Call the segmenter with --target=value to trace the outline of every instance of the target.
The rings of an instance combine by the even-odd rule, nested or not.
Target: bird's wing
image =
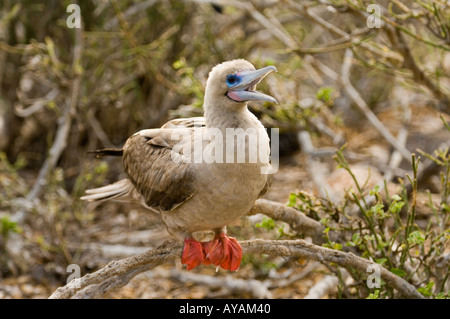
[[[174,119],[167,122],[161,127],[162,129],[173,128],[185,128],[204,127],[205,125],[205,118],[203,117],[193,117],[189,118],[186,118]]]
[[[195,178],[195,171],[183,154],[183,149],[179,147],[181,138],[179,136],[192,136],[194,128],[166,128],[162,129],[153,129],[143,130],[135,134],[128,139],[123,149],[123,162],[125,170],[129,178],[138,191],[143,195],[146,205],[152,208],[161,211],[168,211],[172,210],[191,198],[195,193],[193,182]]]

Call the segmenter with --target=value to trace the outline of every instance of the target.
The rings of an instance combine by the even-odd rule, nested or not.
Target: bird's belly
[[[179,229],[186,233],[216,229],[227,225],[244,215],[248,213],[266,183],[267,175],[261,174],[260,169],[255,166],[244,169],[238,169],[229,167],[225,164],[219,169],[220,173],[216,171],[200,176],[196,182],[196,188],[208,191],[200,191],[192,198],[174,210],[163,214],[163,218],[169,231]]]

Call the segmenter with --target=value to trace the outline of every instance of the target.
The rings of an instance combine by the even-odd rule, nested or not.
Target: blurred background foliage
[[[383,174],[388,170],[392,151],[402,149],[396,144],[401,139],[388,142],[385,133],[400,137],[403,128],[409,135],[404,147],[415,153],[417,148],[430,154],[448,140],[449,132],[442,127],[450,112],[450,10],[448,1],[405,1],[319,0],[315,1],[273,0],[234,1],[126,0],[64,0],[32,1],[3,0],[0,4],[0,205],[0,279],[29,274],[34,281],[57,285],[66,279],[65,265],[75,262],[83,265],[85,271],[97,268],[100,262],[89,264],[76,243],[95,241],[96,222],[115,234],[113,219],[109,225],[78,199],[85,189],[114,181],[123,173],[120,161],[109,159],[99,161],[86,155],[87,151],[103,147],[120,147],[131,134],[143,128],[157,127],[173,117],[195,116],[200,115],[205,82],[211,66],[226,60],[243,57],[258,67],[274,64],[279,71],[259,85],[260,90],[275,97],[280,105],[251,104],[250,108],[267,126],[281,128],[281,154],[287,158],[287,172],[306,168],[304,159],[293,161],[291,155],[310,153],[325,162],[347,142],[346,154],[359,163],[374,165]],[[272,194],[272,199],[285,202],[297,188],[323,195],[318,184],[296,181],[290,190]],[[81,7],[82,29],[67,28],[67,5],[77,3]],[[127,220],[127,229],[147,228],[143,225],[153,219],[139,215],[139,222]],[[393,172],[394,177],[411,171],[410,159],[403,157],[402,166]],[[305,131],[316,145],[312,152],[298,135]],[[439,182],[426,182],[423,187],[437,193],[443,191]],[[106,204],[102,213],[125,212],[119,207]],[[378,5],[380,15],[367,9],[372,2]],[[367,151],[370,145],[382,146],[372,153]],[[328,176],[338,167],[329,165]],[[440,202],[448,205],[448,197]],[[379,27],[370,27],[375,21]]]

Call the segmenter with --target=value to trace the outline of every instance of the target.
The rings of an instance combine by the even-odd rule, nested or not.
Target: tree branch
[[[110,263],[102,269],[78,279],[73,280],[65,286],[59,288],[51,295],[49,299],[84,298],[99,297],[114,288],[123,286],[139,273],[143,272],[159,264],[171,261],[180,258],[182,251],[182,244],[174,244],[162,248],[148,251],[141,254]],[[346,268],[352,268],[363,274],[367,272],[369,266],[374,265],[380,269],[380,277],[389,286],[397,290],[404,298],[424,298],[411,284],[377,264],[354,254],[330,249],[315,245],[302,240],[266,240],[256,239],[240,242],[244,254],[267,254],[272,256],[297,257],[323,262],[333,263]]]
[[[283,204],[264,199],[258,199],[255,203],[248,215],[253,215],[259,213],[266,215],[273,219],[283,221],[291,225],[294,230],[305,235],[306,236],[311,237],[314,243],[319,244],[323,242],[323,234],[324,226],[319,222],[307,216],[295,208],[288,207]]]
[[[405,38],[402,33],[398,28],[393,31],[389,28],[386,28],[386,31],[391,43],[402,55],[404,59],[403,66],[407,68],[412,71],[413,78],[416,82],[428,88],[439,102],[439,110],[448,114],[450,114],[450,98],[439,85],[434,83],[417,64],[410,48]]]

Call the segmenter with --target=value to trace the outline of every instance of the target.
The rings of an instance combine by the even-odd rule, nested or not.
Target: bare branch
[[[325,295],[331,290],[337,287],[339,280],[336,276],[331,275],[327,275],[321,280],[312,287],[311,288],[308,292],[308,294],[303,298],[306,299],[319,299],[323,297]]]
[[[389,28],[387,28],[387,33],[392,44],[402,55],[404,59],[404,67],[408,68],[412,72],[413,78],[416,82],[421,84],[430,90],[433,94],[439,101],[440,110],[450,115],[450,98],[440,86],[433,83],[429,77],[425,73],[417,64],[405,38],[402,33],[399,29],[393,29],[396,31],[393,31]]]
[[[182,251],[182,244],[174,244],[164,248],[148,251],[141,254],[117,261],[113,261],[103,268],[93,273],[72,281],[65,286],[57,289],[50,297],[51,299],[80,298],[90,298],[100,296],[114,288],[123,286],[136,275],[159,264],[180,258]],[[302,240],[257,240],[240,241],[244,254],[267,254],[272,256],[295,257],[336,264],[342,267],[355,269],[364,275],[371,264],[380,267],[380,275],[387,285],[398,290],[401,295],[407,298],[424,298],[411,284],[377,264],[354,254],[330,249],[315,245]]]
[[[342,80],[344,88],[347,93],[355,103],[355,104],[365,116],[368,120],[377,130],[384,138],[387,141],[397,150],[401,153],[404,158],[409,162],[411,161],[411,152],[406,149],[389,131],[372,111],[364,100],[353,86],[350,81],[349,77],[350,69],[352,64],[351,59],[352,61],[353,54],[351,50],[347,48],[345,55],[344,62],[342,68]]]
[[[331,275],[327,275],[321,280],[312,287],[310,289],[304,299],[319,299],[323,297],[331,291],[335,289],[339,283],[339,279],[337,276]],[[344,269],[342,269],[341,272],[344,281],[350,277],[349,273]]]
[[[283,221],[291,225],[295,231],[296,231],[312,238],[315,243],[323,243],[323,232],[324,228],[321,223],[309,217],[292,207],[288,207],[283,204],[263,199],[258,199],[255,203],[248,215],[253,215],[259,213],[266,215],[274,219]]]
[[[121,279],[123,278],[130,280],[137,274],[150,269],[159,264],[173,260],[181,256],[182,249],[181,244],[160,249],[153,250],[149,250],[143,253],[120,260],[111,262],[101,269],[91,274],[85,275],[84,277],[73,280],[63,287],[58,288],[50,297],[52,299],[68,299],[78,294],[77,298],[90,298],[100,296],[104,294],[111,289],[120,287],[128,283]]]
[[[354,36],[346,32],[329,22],[325,20],[313,12],[312,8],[307,8],[304,4],[296,3],[290,1],[289,3],[291,7],[296,9],[308,18],[313,22],[318,24],[332,33],[351,43],[356,43],[360,41],[356,39],[355,40]],[[361,47],[379,56],[393,60],[399,62],[403,62],[402,56],[395,52],[382,50],[371,45],[365,42],[360,42],[362,43],[358,43]],[[366,32],[370,31],[367,27]]]
[[[301,147],[302,151],[306,156],[307,160],[306,161],[309,173],[315,185],[315,186],[321,197],[326,198],[330,198],[332,202],[335,202],[337,199],[333,193],[331,188],[326,181],[325,177],[320,171],[317,167],[318,164],[312,155],[316,151],[312,143],[310,135],[308,131],[304,130],[297,133],[297,138]]]

